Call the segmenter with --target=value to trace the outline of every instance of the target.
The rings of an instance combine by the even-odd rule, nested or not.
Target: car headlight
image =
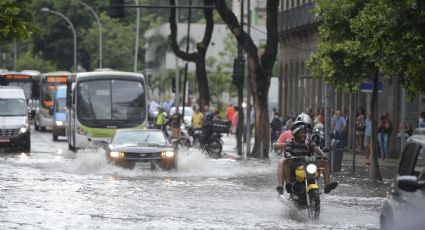
[[[317,170],[317,166],[314,164],[310,164],[308,165],[307,165],[306,169],[309,174],[313,174],[316,173]]]
[[[56,121],[56,125],[58,126],[62,126],[63,125],[63,121]]]
[[[166,152],[161,152],[161,157],[164,158],[169,158],[174,157],[175,153],[172,151],[164,151]]]
[[[110,153],[110,157],[115,158],[123,158],[124,157],[124,153],[123,152],[111,151]]]
[[[28,130],[29,129],[25,126],[24,126],[22,127],[21,127],[19,131],[20,131],[20,134],[26,133]]]

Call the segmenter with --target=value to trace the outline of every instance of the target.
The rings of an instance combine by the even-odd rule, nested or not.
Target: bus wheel
[[[41,125],[40,130],[41,131],[43,132],[46,131],[46,127],[42,127]]]
[[[38,131],[39,131],[40,128],[39,127],[37,124],[38,123],[34,123],[35,130]]]

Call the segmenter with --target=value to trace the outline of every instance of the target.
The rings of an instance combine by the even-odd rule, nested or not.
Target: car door
[[[408,211],[408,207],[406,201],[410,199],[412,195],[411,192],[405,191],[399,188],[397,184],[397,178],[394,183],[393,188],[391,192],[394,201],[392,209],[394,221],[397,223],[404,221],[406,212]],[[418,149],[418,145],[414,142],[412,142],[407,144],[400,159],[397,172],[397,177],[402,176],[408,176],[412,174],[413,169]]]
[[[424,192],[421,188],[415,191],[406,191],[398,188],[398,194],[397,198],[398,208],[395,209],[397,213],[396,212],[394,216],[398,219],[399,223],[406,222],[406,220],[410,220],[408,222],[413,224],[414,221],[419,221],[420,216],[416,216],[416,213],[423,213],[416,210],[424,210],[425,205],[424,198]],[[404,175],[420,177],[419,180],[425,180],[425,160],[425,148],[417,143],[410,143],[406,148],[401,161],[400,161],[398,173],[400,177]]]

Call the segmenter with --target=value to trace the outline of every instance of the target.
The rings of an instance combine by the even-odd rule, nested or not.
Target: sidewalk
[[[223,157],[226,158],[238,159],[242,160],[244,156],[239,156],[237,152],[236,145],[236,139],[234,135],[229,135],[228,137],[225,133],[222,138],[223,142]],[[395,175],[398,162],[398,158],[390,158],[383,161],[382,159],[378,159],[380,170],[383,178],[391,179]],[[355,173],[363,177],[369,177],[369,167],[367,164],[368,161],[363,153],[357,153],[355,157]],[[345,173],[352,172],[353,160],[353,150],[345,150],[342,161],[342,171]],[[282,157],[271,151],[269,155],[270,160],[277,161]],[[251,140],[251,150],[254,145],[254,137]],[[243,153],[246,147],[246,143],[243,143]]]

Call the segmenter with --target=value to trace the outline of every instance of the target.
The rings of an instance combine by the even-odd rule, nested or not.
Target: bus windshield
[[[129,80],[111,80],[93,80],[80,82],[77,87],[77,114],[79,119],[84,120],[141,120],[145,119],[145,94],[142,82]]]
[[[5,99],[0,98],[0,116],[27,116],[27,104],[25,100],[23,99]]]
[[[57,103],[56,105],[55,112],[60,112],[64,113],[66,108],[66,99],[64,98],[59,98],[61,99],[57,99]]]
[[[49,109],[53,107],[53,104],[54,96],[56,93],[56,85],[53,83],[42,83],[41,92],[41,103],[42,107]]]
[[[25,96],[26,99],[31,99],[32,97],[32,87],[33,83],[30,81],[13,81],[9,80],[9,86],[17,86],[23,89]]]

